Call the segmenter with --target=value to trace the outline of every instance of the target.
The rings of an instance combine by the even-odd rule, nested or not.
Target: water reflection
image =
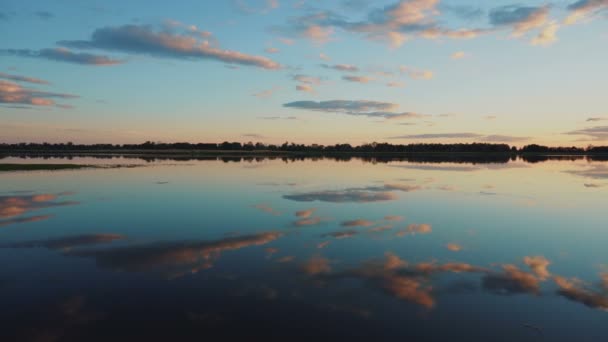
[[[0,196],[0,227],[14,224],[41,221],[52,217],[52,215],[44,215],[26,216],[33,212],[48,208],[75,205],[79,202],[71,201],[60,201],[59,199],[66,196],[72,195],[72,193],[64,192],[63,193],[53,194],[46,193],[40,194]]]
[[[66,173],[16,173],[5,176],[11,185],[0,195],[0,226],[39,220],[34,229],[1,229],[0,260],[3,264],[0,318],[9,327],[0,333],[2,341],[157,340],[195,340],[231,337],[309,339],[320,337],[392,339],[430,341],[460,340],[473,341],[506,340],[535,341],[542,337],[553,341],[588,340],[604,334],[603,320],[608,309],[608,272],[605,268],[607,235],[605,228],[606,165],[584,158],[560,158],[527,164],[524,160],[448,161],[439,162],[394,160],[374,161],[357,158],[337,163],[331,158],[292,160],[257,158],[247,162],[264,163],[262,168],[242,169],[242,155],[185,164],[155,164],[151,168],[83,170]],[[79,207],[71,194],[60,189],[78,189]]]

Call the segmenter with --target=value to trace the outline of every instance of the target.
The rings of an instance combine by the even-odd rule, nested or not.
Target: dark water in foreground
[[[518,161],[484,163],[424,162],[402,161],[371,163],[354,158],[348,161],[324,160],[176,161],[106,160],[102,163],[143,164],[147,167],[0,173],[0,341],[193,341],[241,338],[260,340],[276,337],[286,340],[336,338],[419,341],[602,341],[608,338],[608,163],[586,159],[530,162]],[[2,162],[62,162],[66,160],[4,158]],[[71,162],[83,164],[100,163],[93,158],[76,158]]]

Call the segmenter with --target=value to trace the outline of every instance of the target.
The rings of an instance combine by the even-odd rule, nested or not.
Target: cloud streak
[[[181,34],[155,30],[148,26],[125,25],[116,27],[105,27],[96,29],[89,40],[58,41],[58,44],[66,47],[80,49],[96,49],[126,53],[147,55],[162,58],[168,58],[198,60],[213,60],[231,64],[251,66],[272,70],[281,69],[280,64],[266,57],[246,54],[238,51],[222,49],[214,45],[212,41],[204,39],[200,40],[196,36],[186,33]]]
[[[282,107],[320,112],[344,114],[354,116],[364,116],[373,118],[396,119],[400,119],[421,118],[425,115],[409,112],[394,112],[399,106],[393,103],[365,100],[331,100],[327,101],[297,101],[284,104]]]
[[[0,50],[0,54],[10,55],[20,57],[44,59],[75,64],[97,66],[110,66],[124,63],[124,60],[113,59],[107,56],[101,55],[97,55],[88,53],[74,52],[66,48],[61,47],[59,48],[50,48],[37,50],[27,49],[10,49]]]

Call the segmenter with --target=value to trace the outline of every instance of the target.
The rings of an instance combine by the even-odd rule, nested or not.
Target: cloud
[[[39,18],[43,20],[49,20],[53,18],[54,18],[54,14],[50,12],[46,11],[37,11],[33,13]]]
[[[545,280],[551,275],[547,268],[551,263],[549,260],[542,256],[526,256],[524,259],[524,263],[533,271],[540,280]]]
[[[327,69],[331,69],[344,72],[358,72],[359,70],[358,66],[347,64],[334,64],[336,65],[321,64],[322,67]]]
[[[555,22],[549,22],[538,34],[538,35],[531,40],[531,44],[534,45],[547,46],[555,43],[558,39],[556,34],[560,26]]]
[[[533,274],[522,271],[514,265],[503,265],[503,272],[499,273],[492,272],[485,275],[482,280],[482,284],[485,290],[498,294],[506,295],[524,293],[529,293],[537,295],[540,293],[540,280]]]
[[[124,60],[113,59],[107,56],[87,53],[81,53],[73,52],[66,48],[60,47],[58,48],[50,48],[37,50],[25,49],[8,49],[0,50],[0,54],[31,58],[37,58],[70,63],[83,65],[102,66],[110,66],[124,63]]]
[[[258,119],[265,120],[297,120],[297,117],[293,116],[286,117],[274,116],[265,116],[263,117],[258,117]]]
[[[435,300],[432,293],[432,287],[428,284],[428,280],[425,275],[411,272],[408,267],[408,263],[392,253],[386,253],[384,260],[374,260],[366,262],[357,268],[333,275],[336,278],[356,278],[364,280],[372,287],[380,290],[396,298],[419,305],[430,310],[435,304]]]
[[[195,273],[200,270],[210,268],[222,252],[236,250],[252,246],[259,246],[267,244],[280,238],[283,233],[273,232],[264,232],[256,234],[233,237],[212,241],[194,241],[163,243],[155,243],[140,245],[99,249],[77,250],[66,252],[66,256],[71,256],[87,258],[94,258],[98,267],[115,271],[138,272],[152,272],[159,271],[171,278],[179,277],[189,273]]]
[[[347,227],[367,227],[371,226],[375,224],[373,221],[362,219],[358,219],[354,220],[351,220],[342,222],[340,226]]]
[[[275,54],[280,52],[281,51],[277,48],[271,47],[269,47],[264,50],[264,51],[268,53]]]
[[[568,25],[574,24],[579,21],[583,19],[587,18],[600,12],[608,10],[608,0],[579,0],[569,5],[567,8],[571,13],[569,15],[565,20],[565,23]]]
[[[0,78],[19,82],[25,82],[38,84],[42,84],[46,85],[50,84],[48,81],[36,78],[29,77],[17,75],[8,74],[0,72]]]
[[[323,44],[329,42],[334,32],[333,28],[329,28],[316,25],[312,25],[305,29],[302,33],[303,36],[319,44]]]
[[[434,77],[434,73],[432,71],[428,70],[422,70],[407,66],[401,66],[400,65],[399,70],[401,74],[406,74],[411,78],[417,80],[429,80],[433,78]]]
[[[490,142],[517,142],[526,141],[532,139],[529,137],[520,137],[516,136],[498,135],[489,135],[485,136],[480,139],[481,141]]]
[[[262,204],[257,204],[253,206],[254,208],[258,210],[272,215],[277,216],[281,215],[281,212],[277,210],[266,204],[260,203]]]
[[[454,14],[459,17],[463,19],[468,20],[478,19],[482,17],[485,13],[483,9],[478,7],[467,5],[463,5],[441,4],[440,9]]]
[[[125,25],[117,27],[107,27],[96,29],[93,33],[90,40],[62,41],[57,43],[63,46],[80,49],[97,49],[121,52],[129,54],[140,54],[163,58],[170,58],[192,60],[212,60],[232,64],[259,67],[265,69],[274,70],[282,68],[280,64],[266,57],[246,54],[238,51],[221,49],[208,40],[201,40],[187,33],[180,34],[153,30],[150,26]]]
[[[284,195],[283,198],[294,201],[303,202],[311,202],[315,201],[335,203],[347,203],[351,202],[356,203],[363,203],[376,202],[389,201],[397,199],[396,195],[390,192],[379,192],[361,191],[346,189],[348,190],[324,191],[312,192],[288,195]]]
[[[474,139],[479,141],[490,142],[518,142],[525,141],[531,139],[528,137],[522,137],[502,135],[484,135],[475,133],[467,132],[457,133],[436,133],[416,134],[388,137],[388,139],[417,139],[421,140],[432,139]]]
[[[513,33],[511,34],[515,37],[519,37],[525,34],[530,30],[539,28],[546,25],[549,11],[549,6],[540,6],[538,7],[530,6],[508,5],[492,9],[489,15],[490,23],[495,26],[506,26],[512,28]]]
[[[581,135],[588,136],[594,139],[601,140],[608,140],[608,126],[594,126],[596,127],[591,127],[572,131],[566,132],[563,134],[572,135]],[[591,120],[594,121],[599,121],[597,120]]]
[[[309,209],[298,211],[296,211],[295,216],[301,218],[308,218],[312,216],[317,209],[315,208],[311,208]]]
[[[276,92],[281,90],[281,87],[273,87],[273,88],[265,90],[253,94],[251,95],[261,99],[269,98],[273,96]]]
[[[314,256],[302,265],[301,266],[302,271],[308,275],[315,275],[326,274],[331,272],[331,266],[328,259],[318,256]]]
[[[558,289],[557,293],[562,296],[572,301],[578,302],[588,307],[596,309],[608,310],[608,295],[585,287],[583,283],[576,279],[569,279],[557,276],[553,278],[559,289]]]
[[[321,78],[307,75],[299,74],[295,74],[297,75],[292,75],[292,80],[302,83],[307,84],[314,85],[318,85],[322,83],[322,82]]]
[[[595,164],[583,170],[576,170],[564,171],[567,173],[572,174],[578,176],[599,180],[608,179],[608,166],[603,164]]]
[[[296,85],[296,91],[310,92],[314,92],[314,88],[310,85],[306,84],[300,84]]]
[[[324,53],[319,53],[319,58],[322,60],[328,61],[332,59],[327,55]]]
[[[364,76],[342,76],[342,79],[346,81],[360,83],[368,83],[374,79]]]
[[[259,134],[253,133],[245,133],[247,134],[242,134],[243,137],[252,138],[260,139],[264,139],[266,137],[264,136]]]
[[[0,196],[0,219],[8,219],[6,220],[0,220],[0,226],[10,225],[9,224],[30,222],[39,221],[51,217],[47,215],[28,217],[23,217],[31,212],[49,208],[73,205],[78,204],[78,202],[70,201],[60,201],[57,199],[68,194],[60,193],[62,194],[38,194],[14,196]]]
[[[484,33],[487,30],[462,28],[454,29],[441,26],[435,19],[440,14],[437,6],[440,0],[401,0],[394,4],[380,8],[369,10],[365,19],[357,21],[349,20],[342,15],[328,10],[311,12],[305,15],[291,19],[288,27],[274,28],[274,31],[293,34],[302,36],[312,28],[316,30],[325,29],[333,33],[336,28],[348,32],[361,35],[366,39],[385,43],[393,48],[397,48],[413,37],[420,37],[428,39],[449,38],[459,39],[472,38]]]
[[[387,88],[388,87],[397,88],[404,88],[406,86],[405,82],[397,81],[393,81],[386,83]]]
[[[591,117],[586,119],[587,122],[592,122],[608,120],[608,118],[602,117]]]
[[[78,96],[70,94],[41,91],[30,88],[25,88],[18,84],[13,82],[0,80],[0,104],[19,104],[35,106],[57,106],[53,99],[68,99],[77,98]],[[29,108],[28,106],[23,108]]]
[[[408,112],[393,112],[399,105],[392,103],[364,100],[331,100],[329,101],[297,101],[284,104],[282,107],[321,112],[333,113],[337,113],[355,116],[365,116],[374,118],[395,119],[400,119],[419,118],[425,116],[420,114]]]
[[[462,59],[466,57],[468,55],[463,51],[459,51],[452,53],[451,58],[454,59]]]
[[[331,242],[332,241],[326,241],[318,243],[316,247],[319,249],[322,249],[328,246]]]
[[[453,252],[458,252],[462,250],[462,246],[460,244],[456,243],[448,243],[446,246],[447,249]]]
[[[349,202],[360,203],[388,201],[398,199],[393,191],[407,192],[420,190],[422,188],[414,185],[392,184],[385,184],[380,186],[355,187],[342,190],[331,190],[303,193],[288,195],[284,195],[283,198],[302,202],[310,202],[315,201],[339,203],[345,203]]]
[[[294,43],[295,42],[291,39],[285,38],[279,38],[278,40],[285,45],[293,45]]]
[[[473,138],[478,138],[483,136],[475,133],[437,133],[435,134],[420,134],[406,135],[391,137],[388,139],[449,139],[466,138],[464,139]]]
[[[4,220],[0,220],[0,227],[16,224],[35,222],[37,222],[49,219],[53,217],[53,215],[35,215],[37,216],[22,217],[18,217]]]
[[[108,243],[118,240],[122,240],[126,238],[124,235],[116,234],[87,234],[85,235],[69,236],[44,240],[37,240],[20,242],[4,245],[0,245],[1,248],[45,248],[53,250],[69,250],[75,247],[85,246]]]
[[[404,229],[400,231],[395,234],[396,236],[401,237],[409,235],[424,234],[430,234],[432,231],[432,226],[429,224],[410,224]]]
[[[337,239],[341,239],[350,238],[358,234],[358,231],[354,230],[346,230],[342,231],[339,231],[328,233],[321,235],[321,237],[333,237]]]
[[[301,218],[295,221],[294,220],[293,226],[297,227],[312,226],[320,224],[322,221],[321,217],[308,217],[304,218]]]

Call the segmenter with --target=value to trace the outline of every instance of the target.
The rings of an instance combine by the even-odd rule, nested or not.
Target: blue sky
[[[146,1],[7,1],[0,4],[0,141],[35,141],[101,143],[128,143],[148,141],[244,141],[320,143],[389,141],[393,143],[475,141],[504,142],[517,145],[535,142],[553,145],[595,145],[608,142],[608,113],[605,92],[608,87],[608,0],[532,1],[392,0],[388,1],[345,0],[336,1],[288,0],[183,1],[163,5]]]

